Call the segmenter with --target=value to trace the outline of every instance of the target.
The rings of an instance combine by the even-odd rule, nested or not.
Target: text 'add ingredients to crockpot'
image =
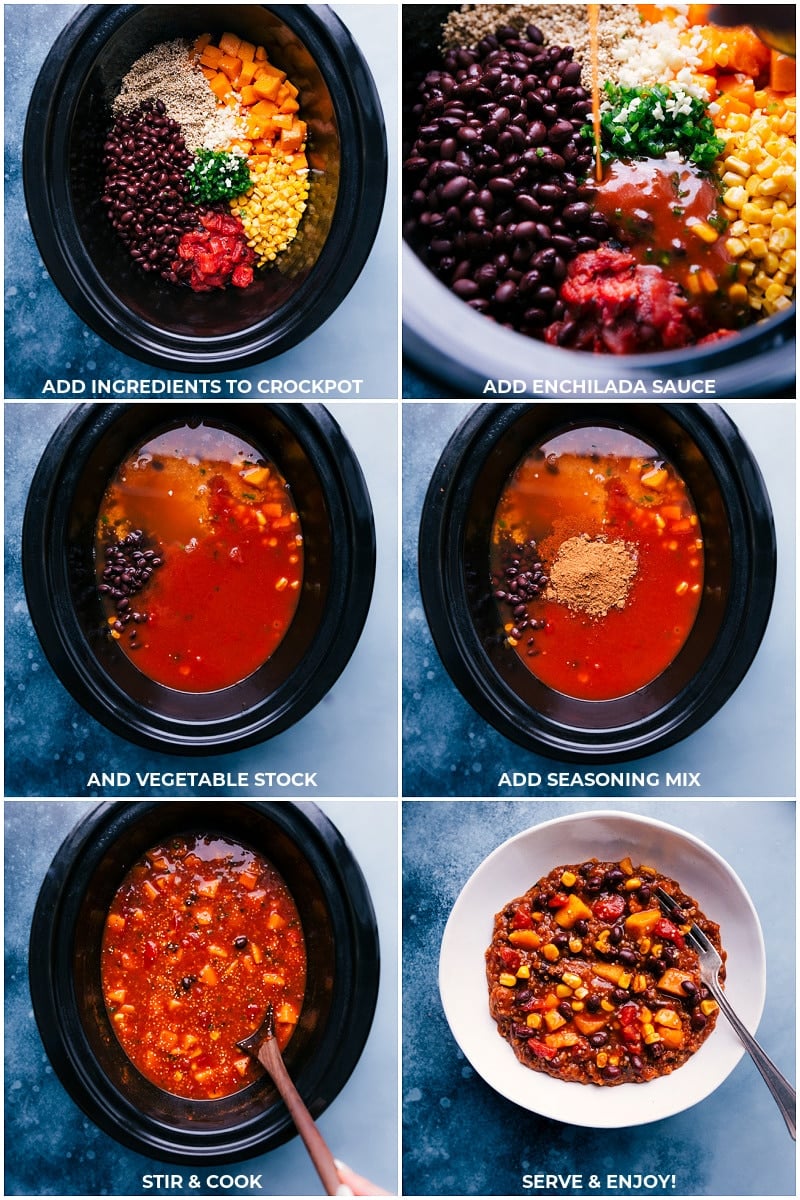
[[[704,576],[703,538],[697,513],[684,481],[655,448],[619,428],[583,426],[557,434],[528,453],[517,466],[503,488],[494,517],[489,563],[491,590],[498,607],[504,643],[541,682],[564,695],[587,700],[614,700],[644,687],[670,666],[689,636],[701,602]]]
[[[106,611],[108,634],[138,669],[157,683],[185,692],[207,692],[233,685],[257,670],[276,650],[290,626],[298,604],[303,576],[303,534],[288,485],[272,462],[256,448],[225,429],[206,424],[170,428],[133,451],[118,468],[105,493],[98,516],[95,547],[98,588]]]
[[[130,870],[115,895],[106,918],[101,959],[103,995],[113,1030],[130,1061],[152,1083],[170,1093],[198,1100],[226,1097],[251,1084],[259,1075],[258,1067],[235,1045],[258,1029],[271,1002],[279,1046],[285,1049],[302,1011],[306,977],[305,943],[296,905],[279,873],[258,853],[217,835],[176,836],[148,851]]]
[[[689,926],[695,922],[725,959],[718,926],[702,914],[696,901],[652,866],[634,866],[628,857],[619,862],[601,862],[594,858],[579,864],[557,867],[495,916],[493,937],[485,956],[491,1016],[523,1065],[564,1081],[607,1086],[645,1082],[669,1073],[684,1064],[710,1034],[716,1022],[717,1006],[701,980],[697,955],[684,938]],[[659,886],[676,901],[680,916],[664,917],[654,890]]]
[[[135,62],[125,77],[112,107],[113,122],[104,145],[104,202],[111,224],[139,269],[198,292],[250,286],[256,270],[272,265],[295,238],[309,195],[309,164],[306,156],[307,124],[300,116],[299,91],[284,71],[270,63],[265,49],[226,31],[215,43],[210,34],[158,44]]]
[[[796,286],[795,62],[765,46],[750,28],[719,29],[708,23],[707,5],[486,5],[452,11],[444,24],[441,67],[424,76],[413,111],[414,133],[406,163],[405,235],[417,253],[449,288],[475,310],[508,328],[555,345],[599,353],[625,354],[675,349],[727,337],[754,321],[789,308]]]

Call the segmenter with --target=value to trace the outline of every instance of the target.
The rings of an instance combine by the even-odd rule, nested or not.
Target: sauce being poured
[[[643,265],[659,265],[665,276],[680,285],[691,301],[718,318],[738,324],[740,312],[728,297],[728,291],[736,277],[737,267],[726,251],[724,240],[719,234],[725,228],[717,210],[720,198],[714,184],[691,164],[650,158],[627,162],[618,160],[609,165],[595,192],[595,206],[607,219],[629,251]]]

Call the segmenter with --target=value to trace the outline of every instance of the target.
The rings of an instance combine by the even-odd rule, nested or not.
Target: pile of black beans
[[[533,25],[522,31],[507,26],[484,38],[475,49],[460,48],[446,52],[442,70],[428,72],[420,87],[421,100],[412,111],[420,124],[405,167],[408,203],[404,234],[419,255],[456,294],[478,311],[529,336],[541,337],[546,326],[565,314],[558,292],[570,261],[580,253],[596,249],[610,234],[605,218],[591,209],[592,186],[585,181],[594,163],[594,139],[584,131],[591,122],[591,96],[581,85],[581,64],[574,62],[572,47],[545,46],[542,32]]]
[[[545,621],[531,617],[528,608],[529,604],[539,598],[549,581],[539,557],[536,542],[532,540],[525,543],[513,543],[506,549],[502,577],[493,577],[493,597],[501,608],[509,611],[512,627],[507,635],[517,641],[526,637],[526,656],[533,656],[536,652],[534,639],[530,634],[545,627]]]
[[[98,591],[114,605],[116,616],[111,628],[120,635],[131,622],[135,626],[147,623],[147,614],[131,602],[133,597],[142,590],[157,569],[162,565],[163,561],[156,551],[146,548],[143,531],[136,529],[121,539],[107,545],[104,552],[105,562]],[[130,630],[131,647],[135,648],[136,632],[135,628]]]
[[[145,101],[133,110],[117,118],[107,136],[103,147],[104,187],[102,200],[112,225],[133,259],[143,271],[160,275],[171,283],[180,282],[171,266],[177,257],[177,248],[183,233],[198,226],[200,210],[190,201],[185,173],[194,157],[187,149],[178,124],[167,116],[163,101]]]

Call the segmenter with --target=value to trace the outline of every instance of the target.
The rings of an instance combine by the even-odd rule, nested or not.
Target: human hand
[[[350,1169],[347,1165],[338,1160],[334,1160],[342,1185],[337,1191],[337,1195],[372,1196],[385,1196],[391,1194]]]

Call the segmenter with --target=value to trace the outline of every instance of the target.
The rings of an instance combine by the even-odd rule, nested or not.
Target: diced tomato
[[[638,1005],[634,1003],[626,1003],[618,1010],[617,1015],[622,1025],[625,1026],[631,1025],[638,1017],[639,1011]]]
[[[155,942],[151,940],[145,942],[143,952],[144,964],[151,965],[155,962],[158,955],[158,948]]]
[[[547,902],[548,907],[553,908],[560,908],[566,905],[569,901],[568,895],[561,893],[555,893]]]
[[[610,894],[599,897],[592,906],[593,915],[599,920],[610,922],[618,920],[626,910],[626,902],[623,896],[616,894]]]
[[[533,927],[533,922],[531,914],[519,907],[515,912],[510,922],[512,929],[529,929]]]
[[[514,971],[518,970],[521,964],[521,956],[519,952],[509,947],[500,947],[499,952],[504,964],[509,970]]]
[[[659,937],[670,941],[679,948],[683,948],[685,944],[684,938],[680,931],[671,921],[666,918],[661,918],[655,926],[654,931],[655,935]]]
[[[534,1054],[546,1059],[553,1059],[558,1052],[556,1048],[550,1047],[543,1043],[535,1040],[531,1040],[527,1044],[528,1049]]]

